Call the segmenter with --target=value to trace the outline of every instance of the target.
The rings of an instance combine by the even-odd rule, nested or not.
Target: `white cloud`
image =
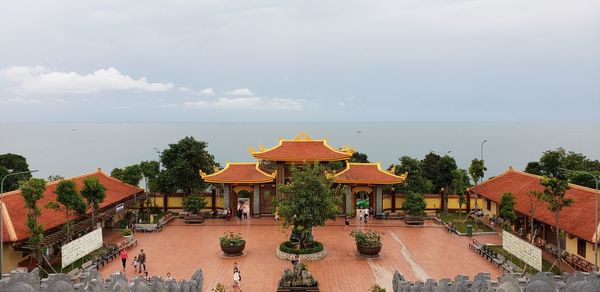
[[[222,97],[212,101],[206,101],[204,100],[185,102],[183,106],[194,108],[213,108],[230,110],[235,109],[260,110],[301,110],[305,107],[305,102],[297,99],[281,98],[246,97],[242,97],[228,98]]]
[[[19,97],[13,97],[15,98],[0,99],[0,104],[25,104],[23,105],[32,104],[38,104],[42,103],[42,101],[38,99],[34,99]]]
[[[247,88],[239,88],[225,93],[228,95],[243,96],[252,96],[256,95],[249,89]]]
[[[215,94],[215,92],[213,88],[207,88],[200,90],[199,95],[204,96],[214,96]]]
[[[22,66],[15,66],[0,70],[0,78],[17,83],[16,93],[27,94],[66,93],[91,93],[108,90],[130,90],[156,92],[167,91],[173,87],[173,83],[151,83],[147,81],[145,77],[134,79],[127,75],[123,74],[113,67],[97,70],[90,74],[84,75],[74,72],[63,72],[51,71],[41,66],[30,67]]]

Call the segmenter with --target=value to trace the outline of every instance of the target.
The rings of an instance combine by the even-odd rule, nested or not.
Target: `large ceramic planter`
[[[302,291],[311,292],[316,292],[320,291],[319,289],[318,282],[316,287],[285,287],[279,286],[277,290],[277,292],[293,292],[291,291],[298,292]]]
[[[132,235],[123,235],[124,238],[129,241],[133,241],[134,237],[133,233]]]
[[[371,247],[359,246],[357,243],[357,249],[360,254],[364,256],[371,257],[377,257],[382,248],[382,246],[376,247]]]
[[[221,247],[221,249],[226,256],[239,256],[243,254],[243,251],[245,247],[245,242],[243,245],[237,246],[228,246],[220,245]]]

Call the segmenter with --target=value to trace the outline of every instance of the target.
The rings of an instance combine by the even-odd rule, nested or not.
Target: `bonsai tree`
[[[220,244],[223,246],[241,246],[245,244],[245,240],[242,237],[240,233],[226,232],[220,238]]]
[[[281,184],[277,186],[281,191],[281,197],[277,197],[273,198],[273,203],[282,218],[282,227],[287,228],[291,226],[298,236],[299,248],[306,248],[312,239],[312,228],[316,226],[323,226],[327,220],[335,220],[336,215],[340,213],[341,198],[343,191],[340,186],[333,187],[333,178],[324,176],[325,168],[317,162],[312,165],[306,163],[298,168],[291,166],[291,177],[290,182],[285,185]]]
[[[200,212],[206,205],[207,204],[204,198],[197,194],[193,194],[184,198],[183,205],[183,210],[189,212],[193,214],[199,214]]]
[[[425,199],[421,194],[413,193],[409,193],[406,197],[404,203],[403,201],[402,207],[408,215],[418,217],[422,216],[426,207],[426,203]]]
[[[380,247],[382,246],[381,239],[381,233],[373,230],[355,230],[350,233],[350,235],[354,237],[356,242],[358,246],[365,247]]]
[[[130,230],[127,226],[127,228],[123,230],[123,236],[131,236],[133,234],[131,228]]]

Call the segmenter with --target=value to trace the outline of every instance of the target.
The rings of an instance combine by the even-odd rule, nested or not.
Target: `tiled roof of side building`
[[[265,183],[275,181],[275,173],[271,174],[265,172],[259,168],[259,162],[250,162],[248,163],[229,163],[221,170],[213,174],[208,175],[200,171],[200,175],[206,182],[221,183]]]
[[[297,162],[310,161],[308,162],[321,161],[337,161],[349,159],[352,155],[352,151],[348,149],[340,150],[328,145],[326,140],[313,140],[307,135],[302,133],[294,139],[281,139],[277,145],[268,149],[261,149],[257,151],[251,148],[250,152],[255,158],[272,161]]]
[[[3,221],[4,225],[3,234],[3,238],[5,242],[19,241],[29,236],[29,231],[26,225],[27,208],[25,210],[24,201],[19,190],[16,190],[2,194],[2,199],[3,203],[0,208],[3,213]],[[82,188],[84,179],[91,177],[97,177],[101,184],[106,187],[105,200],[100,204],[100,208],[128,198],[144,191],[141,188],[124,183],[110,176],[98,169],[97,171],[70,178],[67,179],[75,181],[78,191]],[[64,213],[43,207],[48,203],[56,200],[56,195],[54,192],[59,182],[57,181],[47,183],[43,198],[36,203],[42,212],[37,221],[47,230],[62,224],[66,222]],[[92,209],[88,209],[89,214]]]
[[[406,173],[399,176],[387,171],[381,169],[380,163],[348,163],[346,169],[334,175],[334,181],[338,183],[370,184],[396,184],[401,183],[406,179],[407,175]]]
[[[527,194],[532,190],[543,191],[543,186],[539,183],[542,177],[510,168],[503,173],[482,183],[476,187],[471,188],[470,191],[473,194],[477,193],[482,196],[496,202],[500,202],[503,193],[508,192],[513,193],[516,199],[515,210],[521,214],[528,215],[530,211],[530,200]],[[573,205],[565,208],[561,211],[560,229],[570,234],[586,240],[590,242],[594,242],[594,217],[595,199],[596,191],[593,189],[573,184],[569,184],[570,188],[566,193],[565,197],[573,199]],[[549,225],[555,226],[555,218],[552,212],[549,211],[546,204],[542,203],[536,210],[535,215],[535,219]]]

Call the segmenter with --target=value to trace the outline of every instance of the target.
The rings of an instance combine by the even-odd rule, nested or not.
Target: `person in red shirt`
[[[126,267],[126,263],[128,258],[128,254],[126,250],[124,249],[120,251],[120,256],[122,263],[122,264],[124,271]]]

